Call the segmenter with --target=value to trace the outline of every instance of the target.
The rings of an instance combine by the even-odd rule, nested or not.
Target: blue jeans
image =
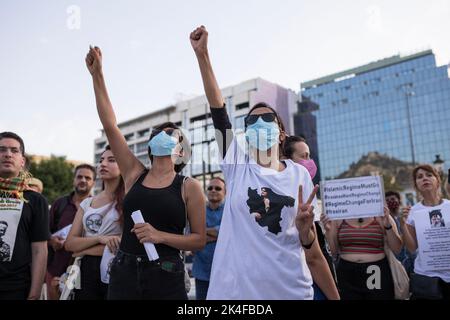
[[[195,279],[196,293],[196,300],[206,300],[208,290],[209,286],[209,281],[199,280],[200,279]]]
[[[108,300],[166,300],[187,300],[187,296],[184,281],[184,266],[183,262],[179,256],[161,257],[156,261],[149,261],[147,255],[138,255],[128,254],[119,250],[111,265],[110,274],[110,281],[108,291]]]

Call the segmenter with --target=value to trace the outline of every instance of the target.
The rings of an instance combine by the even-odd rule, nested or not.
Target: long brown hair
[[[123,202],[125,194],[124,180],[123,179],[122,175],[120,175],[119,183],[114,191],[113,196],[114,194],[113,201],[116,203],[115,208],[117,211],[119,215],[119,219],[118,220],[120,224],[123,224],[124,219],[123,216]],[[107,151],[111,151],[111,149],[109,145],[107,145],[101,155]],[[104,190],[105,186],[103,181],[102,186],[102,190]]]

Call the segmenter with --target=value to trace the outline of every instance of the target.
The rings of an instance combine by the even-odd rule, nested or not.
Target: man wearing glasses
[[[207,194],[208,202],[206,205],[206,221],[207,243],[203,250],[195,252],[192,270],[192,273],[195,279],[196,291],[196,300],[205,300],[207,295],[214,252],[218,235],[224,207],[225,189],[225,183],[223,179],[215,176],[210,182],[207,188]]]

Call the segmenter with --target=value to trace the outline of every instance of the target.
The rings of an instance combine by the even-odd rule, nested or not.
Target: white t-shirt
[[[115,203],[110,203],[103,206],[99,208],[95,208],[91,207],[92,197],[91,197],[84,200],[80,203],[80,207],[83,209],[84,213],[82,221],[83,222],[84,236],[87,237],[105,235],[122,235],[122,227],[119,221],[119,214],[115,207]]]
[[[244,299],[256,300],[263,299],[313,299],[312,278],[306,263],[304,252],[300,244],[298,232],[295,226],[295,218],[298,206],[298,186],[303,185],[303,201],[307,200],[313,188],[310,176],[306,169],[290,160],[285,160],[286,168],[281,172],[261,167],[252,159],[247,156],[235,138],[228,149],[224,160],[221,166],[225,177],[227,193],[221,227],[215,251],[207,299]]]
[[[445,281],[445,282],[450,283],[450,265],[448,270],[437,270],[431,271],[427,269],[421,259],[420,251],[418,249],[416,252],[417,256],[414,263],[414,272],[423,275],[433,277],[438,277]],[[420,202],[412,207],[408,218],[406,223],[414,227],[415,227],[415,213],[419,211],[425,210],[430,211],[442,209],[442,207],[450,205],[450,201],[446,199],[443,199],[443,202],[439,205],[433,207],[425,206]]]

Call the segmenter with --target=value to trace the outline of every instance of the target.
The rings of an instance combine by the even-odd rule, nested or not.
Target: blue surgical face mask
[[[178,142],[178,139],[169,135],[164,131],[161,131],[160,133],[155,136],[149,141],[148,145],[151,149],[151,154],[154,156],[168,156],[172,155],[173,151],[173,150],[176,146]]]
[[[250,146],[257,149],[261,151],[266,151],[279,142],[279,138],[280,130],[277,123],[274,121],[270,122],[266,122],[260,117],[255,123],[248,126],[245,133],[246,139]]]

